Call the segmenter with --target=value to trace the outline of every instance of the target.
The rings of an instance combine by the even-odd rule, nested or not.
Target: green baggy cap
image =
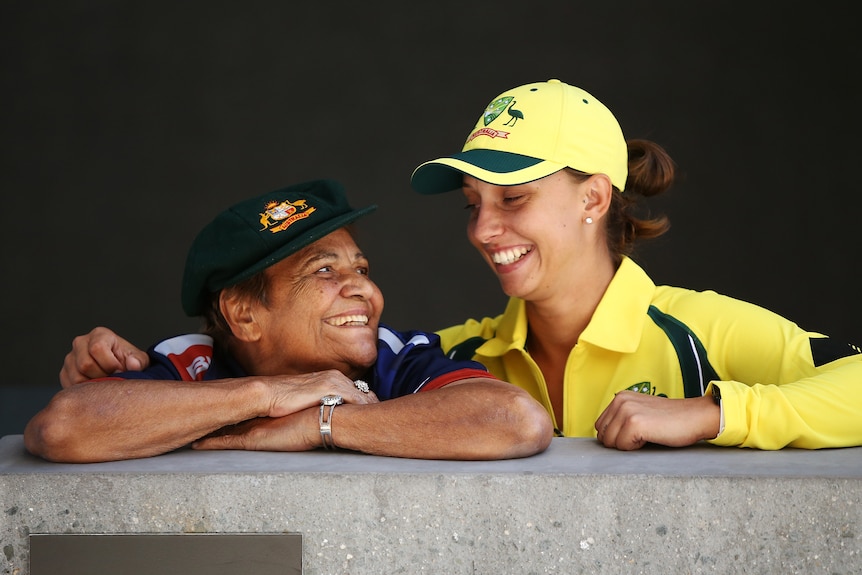
[[[349,204],[341,184],[333,180],[315,180],[283,188],[239,203],[221,213],[197,235],[188,253],[184,273],[181,298],[184,311],[189,316],[202,315],[211,294],[245,280],[338,229],[375,210],[376,205],[354,210]]]

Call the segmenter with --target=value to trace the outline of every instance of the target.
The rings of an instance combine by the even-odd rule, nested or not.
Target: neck
[[[252,347],[241,341],[232,337],[229,344],[226,348],[228,352],[233,358],[243,369],[248,375],[264,375],[262,367],[258,363]]]
[[[589,275],[578,279],[570,283],[550,296],[539,300],[526,301],[525,305],[529,328],[528,345],[531,355],[537,352],[555,355],[559,353],[567,354],[575,346],[583,331],[589,323],[615,272],[615,268],[609,259],[605,263],[591,266]]]

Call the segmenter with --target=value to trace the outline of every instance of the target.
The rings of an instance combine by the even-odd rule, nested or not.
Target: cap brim
[[[501,151],[482,149],[473,149],[450,156],[430,161],[422,164],[414,170],[411,179],[411,184],[414,190],[422,194],[434,194],[446,192],[461,188],[464,173],[489,183],[503,186],[523,184],[549,175],[564,168],[564,165],[527,156]]]

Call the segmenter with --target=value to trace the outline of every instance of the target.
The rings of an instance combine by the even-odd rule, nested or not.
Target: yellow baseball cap
[[[627,176],[628,155],[626,142],[618,122],[610,110],[586,91],[552,78],[546,82],[527,84],[504,92],[491,101],[470,133],[460,153],[423,163],[413,173],[411,181],[413,189],[422,194],[436,194],[461,188],[463,173],[496,185],[517,185],[541,178],[567,167],[590,174],[605,173],[620,191],[624,189]]]

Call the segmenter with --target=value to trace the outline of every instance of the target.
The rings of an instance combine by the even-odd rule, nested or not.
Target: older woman
[[[25,444],[32,453],[53,461],[88,462],[154,456],[189,444],[198,449],[244,449],[292,451],[337,447],[381,455],[421,458],[482,459],[523,457],[545,450],[552,436],[552,426],[545,410],[525,392],[490,375],[479,362],[450,360],[443,355],[436,335],[417,331],[399,332],[379,324],[384,297],[368,275],[368,263],[346,226],[375,208],[351,209],[338,183],[323,180],[296,185],[245,201],[223,212],[201,231],[188,253],[181,298],[187,315],[204,315],[207,333],[181,336],[157,343],[140,363],[148,367],[65,386],[25,428]],[[137,363],[131,357],[115,357],[108,349],[106,355],[127,370]]]

